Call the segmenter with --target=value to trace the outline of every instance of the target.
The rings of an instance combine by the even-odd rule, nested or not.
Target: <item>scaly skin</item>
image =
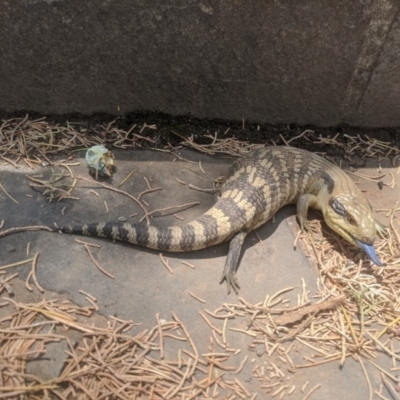
[[[363,249],[376,265],[382,265],[375,253],[373,243],[377,233],[384,234],[385,228],[376,220],[371,206],[350,177],[341,169],[324,159],[308,151],[287,147],[267,147],[249,153],[233,163],[221,188],[221,195],[214,206],[197,219],[182,226],[174,226],[166,228],[117,222],[91,224],[77,227],[63,226],[55,230],[67,233],[103,237],[125,241],[157,250],[173,252],[183,252],[197,250],[231,240],[221,282],[226,280],[229,292],[232,287],[236,293],[240,287],[236,277],[238,262],[244,240],[249,232],[268,221],[279,209],[287,204],[297,203],[297,216],[302,229],[308,229],[307,214],[309,207],[319,209],[329,227],[349,242]]]

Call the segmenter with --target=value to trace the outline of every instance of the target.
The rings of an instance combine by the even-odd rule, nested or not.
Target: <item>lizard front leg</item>
[[[308,209],[311,207],[316,209],[320,209],[318,204],[319,202],[317,196],[310,194],[304,194],[299,197],[297,204],[297,217],[300,227],[302,231],[313,232],[313,230],[307,218]]]

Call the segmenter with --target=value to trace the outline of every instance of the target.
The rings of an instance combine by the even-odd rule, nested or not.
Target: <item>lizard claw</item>
[[[379,237],[383,239],[389,237],[388,227],[385,226],[376,220],[375,223],[376,230]]]
[[[235,293],[238,294],[239,292],[240,286],[237,278],[235,273],[230,271],[226,271],[224,270],[219,283],[223,283],[225,279],[227,286],[227,293],[230,294],[231,288],[232,288]]]
[[[302,231],[304,231],[308,233],[314,234],[318,233],[318,229],[309,222],[311,221],[305,220],[304,220],[301,227]]]

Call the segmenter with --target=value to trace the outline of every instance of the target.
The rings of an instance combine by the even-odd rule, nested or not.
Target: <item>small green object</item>
[[[91,174],[95,174],[97,179],[97,175],[111,177],[114,167],[114,156],[111,151],[107,150],[107,148],[103,145],[96,145],[88,149],[85,156],[88,167]]]

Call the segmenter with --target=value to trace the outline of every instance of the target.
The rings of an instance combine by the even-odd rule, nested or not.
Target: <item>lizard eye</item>
[[[339,215],[343,217],[346,217],[347,213],[345,208],[341,202],[335,198],[334,198],[330,200],[330,205],[334,212]]]

